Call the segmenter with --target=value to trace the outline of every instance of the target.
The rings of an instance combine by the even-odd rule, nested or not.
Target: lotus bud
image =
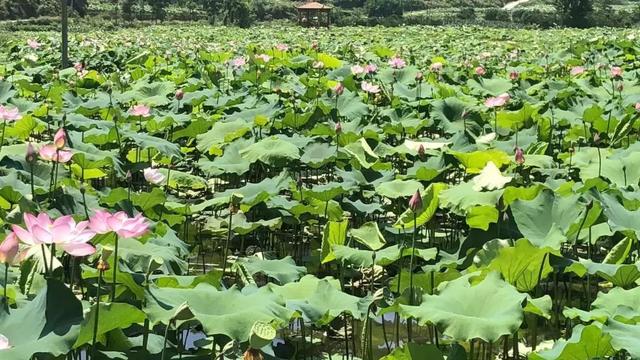
[[[12,232],[6,236],[4,240],[0,245],[0,263],[11,264],[14,260],[18,252],[19,247],[19,243],[17,238],[15,234]]]
[[[414,212],[416,212],[422,208],[422,200],[421,195],[419,190],[418,189],[414,195],[413,195],[409,201],[409,205],[410,209]]]
[[[317,51],[319,48],[319,46],[317,42],[315,40],[313,43],[312,41],[311,47],[312,49]]]
[[[515,150],[515,162],[519,165],[520,165],[524,164],[525,160],[524,154],[522,148],[518,147]]]
[[[507,212],[504,212],[503,215],[503,220],[504,222],[508,222],[509,220],[509,216]]]
[[[616,88],[619,92],[622,92],[624,90],[624,86],[623,83],[619,83]]]
[[[611,77],[614,78],[618,78],[622,77],[622,75],[623,71],[621,67],[617,66],[615,66],[611,68]]]
[[[340,122],[337,122],[335,125],[334,131],[335,129],[336,134],[340,134],[342,131],[342,127]]]
[[[635,106],[635,110],[638,112],[640,112],[640,102],[638,103],[636,103]]]
[[[81,194],[85,194],[86,192],[86,186],[83,182],[81,185],[80,183],[79,190]]]
[[[425,153],[425,149],[423,145],[424,144],[420,144],[418,150],[418,154],[421,158],[424,157]]]
[[[519,73],[516,71],[511,71],[509,75],[510,79],[513,81],[517,80],[519,77]]]
[[[423,72],[421,71],[419,71],[416,75],[415,79],[419,82],[423,80],[424,76]]]
[[[35,149],[32,143],[28,143],[27,150],[26,154],[25,159],[28,163],[32,163],[36,161],[38,156],[38,152]]]
[[[184,92],[183,89],[178,89],[175,94],[175,98],[179,101],[181,101],[182,100],[184,96]]]
[[[63,149],[66,144],[66,134],[63,128],[60,128],[56,133],[54,137],[54,143],[57,149]]]
[[[128,170],[125,176],[127,181],[130,182],[132,179],[132,174],[130,170]]]
[[[97,266],[97,271],[98,269],[101,272],[109,271],[110,267],[107,261],[106,261],[101,258],[102,259],[99,259]]]
[[[345,89],[343,84],[341,83],[339,83],[333,87],[333,90],[337,96],[339,96],[343,94],[344,90]]]
[[[599,134],[600,133],[596,132],[593,137],[593,140],[596,145],[599,144],[601,139]]]

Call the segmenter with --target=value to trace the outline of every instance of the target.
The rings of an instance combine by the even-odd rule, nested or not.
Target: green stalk
[[[99,321],[100,296],[101,298],[101,284],[103,277],[103,270],[100,270],[99,273],[97,285],[96,302],[96,312],[94,322],[92,342],[91,350],[92,349],[91,355],[91,359],[95,359],[96,355],[96,344]]]
[[[409,271],[410,281],[410,295],[409,304],[414,305],[413,271],[413,267],[415,255],[416,238],[417,228],[417,216],[414,210],[413,214],[414,222],[414,230],[412,238],[412,251],[410,259]],[[408,317],[407,321],[408,337],[408,341],[411,342],[412,338],[412,319]]]
[[[46,256],[45,245],[41,243],[42,257],[44,269],[45,277],[48,277],[49,272],[48,267],[47,261],[46,260]]]
[[[3,123],[2,130],[0,138],[0,151],[1,151],[3,146],[5,134],[6,124],[6,119],[3,119]]]
[[[119,238],[117,234],[114,233],[115,237],[114,259],[113,271],[112,284],[111,294],[110,301],[112,302],[115,300],[116,292],[117,274],[119,262],[118,253]]]
[[[225,244],[223,256],[223,261],[222,274],[223,278],[226,270],[227,263],[227,259],[229,244],[231,240],[232,226],[232,218],[233,212],[231,208],[231,206],[229,210],[228,227],[229,225],[228,230],[227,238]]]
[[[9,307],[7,293],[7,285],[8,277],[9,263],[7,262],[5,262],[4,279],[4,284],[3,282],[4,287],[3,292],[3,299],[5,306],[7,312],[9,312]]]

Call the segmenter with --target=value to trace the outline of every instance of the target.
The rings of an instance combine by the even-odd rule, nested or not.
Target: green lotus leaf
[[[358,162],[361,167],[366,168],[370,168],[373,164],[372,162],[378,161],[378,156],[370,147],[367,142],[364,138],[361,138],[357,141],[349,144],[344,147],[344,150]]]
[[[640,262],[633,264],[611,264],[597,263],[587,259],[581,259],[577,262],[573,262],[565,271],[571,271],[581,277],[588,273],[592,275],[597,275],[606,280],[611,282],[616,286],[624,287],[625,288],[635,283],[640,277]]]
[[[314,142],[309,145],[304,149],[303,154],[300,159],[300,161],[314,168],[319,168],[330,162],[335,161],[336,153],[336,148],[328,143],[320,143]]]
[[[499,211],[494,207],[485,205],[486,206],[475,206],[470,208],[467,213],[466,222],[470,228],[477,228],[482,230],[487,231],[491,223],[497,223],[499,215]]]
[[[268,165],[275,165],[283,161],[294,160],[300,159],[299,148],[291,143],[276,137],[269,137],[250,145],[246,148],[240,151],[241,157],[250,163],[258,161]]]
[[[478,81],[471,79],[467,81],[467,84],[471,90],[476,92],[481,95],[497,96],[507,92],[514,86],[510,80],[503,78],[482,78]]]
[[[380,249],[386,244],[386,240],[380,231],[376,222],[366,222],[359,228],[350,229],[349,233],[351,237],[360,243],[366,246],[371,250],[375,251]]]
[[[489,273],[484,280],[475,286],[471,286],[465,277],[449,282],[439,295],[425,295],[420,306],[401,305],[402,310],[405,315],[415,317],[422,324],[432,323],[443,329],[443,333],[455,340],[466,341],[473,339],[496,342],[502,336],[511,334],[520,327],[523,317],[522,303],[526,296],[520,293],[512,286],[500,279],[498,273]],[[483,299],[483,301],[467,301],[472,298]]]
[[[83,312],[81,303],[67,286],[55,280],[47,280],[45,285],[34,299],[27,302],[17,309],[11,310],[8,314],[5,310],[0,312],[0,331],[8,340],[11,348],[4,350],[0,350],[3,359],[30,359],[35,354],[39,356],[59,356],[69,352],[80,331],[80,325],[83,320]]]
[[[426,193],[422,195],[422,206],[414,215],[414,210],[408,209],[403,213],[402,213],[394,225],[395,228],[413,228],[414,226],[419,227],[430,221],[433,217],[439,205],[439,197],[441,192],[445,191],[448,187],[448,185],[441,183],[433,183],[426,189]],[[415,224],[414,221],[414,216],[415,214]]]
[[[521,239],[516,242],[514,247],[503,247],[498,250],[498,255],[491,261],[487,267],[487,271],[496,271],[502,274],[504,280],[517,288],[521,292],[528,292],[534,289],[538,284],[539,280],[545,279],[553,270],[550,264],[548,255],[550,251],[548,248],[538,248],[534,246],[526,239]]]
[[[549,295],[545,295],[539,298],[533,298],[529,296],[527,298],[527,303],[523,310],[528,313],[530,313],[549,319],[551,318],[552,304],[552,299]]]
[[[611,337],[610,341],[613,348],[617,351],[626,350],[627,353],[634,359],[640,358],[640,344],[637,340],[640,335],[640,325],[630,325],[611,320],[607,324],[603,329],[606,334]]]
[[[405,197],[410,197],[417,191],[423,191],[424,187],[420,182],[413,180],[403,180],[398,179],[391,181],[382,183],[376,186],[375,189],[376,193],[380,195],[391,199],[395,199]]]
[[[444,360],[443,355],[437,346],[432,344],[421,344],[409,343],[401,347],[395,349],[390,354],[383,357],[379,360],[414,360],[423,359]]]
[[[297,280],[306,273],[306,268],[301,266],[296,266],[295,261],[289,256],[285,257],[284,259],[274,260],[261,259],[257,257],[248,257],[239,259],[237,264],[242,264],[251,275],[262,273],[276,280],[281,284],[289,283]]]
[[[142,324],[146,317],[142,311],[131,305],[123,303],[111,303],[107,304],[101,303],[100,306],[98,327],[96,334],[96,340],[101,343],[105,343],[107,333],[117,329],[125,329],[134,324]],[[96,307],[93,306],[86,317],[82,325],[73,348],[78,348],[83,345],[91,343],[94,335],[94,325],[96,321]]]
[[[326,263],[335,259],[335,255],[333,251],[334,246],[344,244],[346,240],[347,230],[349,223],[345,220],[341,221],[330,221],[325,225],[323,233],[321,249],[321,262]]]
[[[468,173],[473,174],[480,173],[490,161],[494,163],[496,167],[500,168],[504,165],[509,164],[511,161],[510,157],[503,151],[495,149],[469,152],[460,152],[451,150],[449,153],[455,157],[465,168]]]
[[[239,121],[227,122],[220,121],[215,123],[210,130],[203,134],[197,136],[198,143],[197,147],[200,151],[210,153],[208,154],[222,155],[222,148],[236,139],[241,137],[252,129],[251,128],[250,124],[241,120],[237,120]]]
[[[604,332],[598,325],[593,324],[588,326],[578,325],[574,327],[571,338],[567,340],[562,339],[557,341],[554,345],[552,349],[530,354],[528,359],[535,360],[587,359],[605,358],[614,354],[615,351],[611,344],[612,336]]]

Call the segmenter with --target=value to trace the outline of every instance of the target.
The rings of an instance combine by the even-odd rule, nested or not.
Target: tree
[[[211,24],[215,24],[215,21],[221,11],[222,5],[223,0],[200,0],[201,5],[207,14],[209,21]]]
[[[593,11],[593,4],[592,0],[553,0],[553,4],[557,11],[562,17],[564,25],[574,27],[588,27],[590,24],[590,16]]]
[[[402,16],[403,14],[403,0],[367,0],[367,9],[370,17],[377,17]]]
[[[165,9],[169,2],[169,0],[148,0],[149,4],[151,7],[155,20],[164,21],[166,17],[166,13]]]
[[[246,0],[224,0],[222,6],[223,4],[223,23],[226,25],[234,25],[245,28],[250,26],[253,21],[250,6]]]
[[[135,0],[123,0],[122,2],[121,9],[122,15],[124,20],[129,21],[133,20],[134,16],[134,12],[133,9],[135,4]]]

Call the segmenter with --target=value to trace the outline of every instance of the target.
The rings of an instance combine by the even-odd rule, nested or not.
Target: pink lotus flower
[[[59,149],[63,149],[66,144],[66,134],[64,129],[60,128],[56,133],[54,136],[54,145]]]
[[[175,98],[180,101],[181,100],[183,99],[184,95],[185,94],[183,89],[177,89],[175,93]]]
[[[74,69],[77,71],[75,72],[82,73],[84,70],[84,65],[80,62],[74,64]]]
[[[511,71],[509,75],[510,80],[514,81],[518,79],[520,75],[519,74],[517,71]]]
[[[484,68],[485,67],[479,66],[475,68],[475,71],[476,75],[480,76],[484,76],[486,73],[486,69]]]
[[[1,334],[0,335],[0,350],[6,350],[11,348],[11,346],[7,337]]]
[[[276,49],[282,52],[284,52],[288,51],[289,48],[288,45],[281,43],[276,45]]]
[[[420,192],[418,189],[414,195],[413,195],[409,201],[409,206],[411,210],[415,213],[421,209],[423,204]]]
[[[341,83],[339,83],[333,87],[332,90],[336,93],[334,94],[338,95],[338,96],[343,94],[345,88],[343,84]]]
[[[388,62],[390,66],[395,69],[401,69],[405,67],[406,66],[406,62],[401,58],[396,56],[392,58]]]
[[[129,111],[129,114],[132,116],[148,117],[151,115],[150,112],[151,111],[150,107],[143,104],[136,104],[138,105],[134,105]]]
[[[622,77],[622,75],[623,71],[621,67],[617,66],[613,66],[610,71],[611,73],[611,77],[614,78],[618,78]]]
[[[39,151],[39,154],[42,159],[46,161],[58,162],[59,163],[66,163],[71,160],[73,155],[72,151],[63,149],[58,149],[56,145],[52,144],[43,146]]]
[[[55,244],[60,247],[66,252],[73,256],[86,256],[94,253],[95,249],[92,245],[88,243],[95,235],[94,231],[87,229],[89,221],[82,221],[78,223],[70,216],[63,216],[53,221],[46,213],[40,213],[37,217],[28,213],[24,213],[24,221],[26,226],[26,230],[18,225],[12,225],[12,229],[19,240],[31,247],[38,246],[44,244]]]
[[[574,66],[570,71],[570,75],[575,76],[577,76],[582,74],[585,72],[585,68],[581,66]]]
[[[518,147],[516,147],[515,152],[515,162],[519,165],[520,165],[524,164],[525,160],[524,154],[522,148]]]
[[[0,105],[0,120],[5,121],[9,121],[9,122],[18,120],[22,119],[18,109],[16,108],[10,109],[7,107]]]
[[[485,104],[488,108],[492,108],[504,106],[510,99],[510,95],[506,93],[505,93],[495,97],[491,97],[485,100]]]
[[[18,252],[19,248],[19,243],[17,238],[15,234],[12,232],[6,236],[4,240],[0,245],[0,263],[8,264],[12,264]]]
[[[378,68],[377,65],[373,64],[369,64],[365,66],[365,70],[367,74],[371,74],[377,72]]]
[[[41,44],[37,41],[32,39],[28,39],[27,41],[27,45],[32,49],[36,50],[40,48],[41,46]]]
[[[243,57],[236,57],[238,58],[233,59],[231,63],[234,68],[235,69],[239,69],[246,65],[246,59]]]
[[[113,214],[103,210],[99,210],[89,219],[89,226],[91,230],[98,234],[105,234],[111,232],[115,232],[120,238],[132,238],[139,237],[147,233],[149,229],[149,224],[146,218],[141,214],[136,215],[135,217],[131,218],[124,212],[121,211]]]
[[[258,54],[260,55],[255,55],[255,58],[260,60],[264,62],[264,63],[268,63],[270,61],[271,57],[269,55],[265,54]]]
[[[379,93],[380,91],[380,87],[377,85],[364,81],[363,81],[361,85],[362,90],[363,90],[368,93],[375,94]]]
[[[320,69],[324,68],[324,63],[321,61],[314,61],[312,65],[313,68],[316,69]]]
[[[443,70],[443,64],[440,62],[435,62],[430,65],[430,71],[433,72],[439,73],[440,72]]]
[[[157,185],[165,181],[165,176],[156,169],[152,168],[145,168],[143,171],[145,179],[150,183],[153,184]]]
[[[359,65],[355,65],[351,67],[351,73],[356,76],[360,75],[365,73],[365,68]]]

